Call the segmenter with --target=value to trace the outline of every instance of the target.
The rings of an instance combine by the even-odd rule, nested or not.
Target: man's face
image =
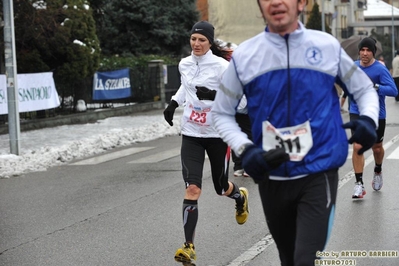
[[[360,49],[359,54],[359,58],[363,66],[367,66],[371,65],[374,61],[374,56],[372,52],[369,48],[365,47],[364,47]]]
[[[290,33],[296,30],[298,26],[298,15],[303,9],[306,3],[306,0],[257,0],[262,14],[269,28],[269,32],[277,33],[283,35]]]

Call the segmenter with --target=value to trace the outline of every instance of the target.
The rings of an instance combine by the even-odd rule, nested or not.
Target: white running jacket
[[[211,111],[213,107],[214,101],[206,100],[199,100],[196,94],[196,86],[202,86],[212,90],[218,91],[222,75],[227,68],[229,62],[226,60],[213,54],[210,49],[204,56],[196,56],[193,54],[181,60],[179,64],[179,71],[181,75],[181,86],[173,97],[172,95],[172,100],[176,101],[180,106],[184,104],[184,111],[181,122],[181,133],[184,135],[193,137],[214,138],[219,138],[220,137],[213,126],[213,120]]]

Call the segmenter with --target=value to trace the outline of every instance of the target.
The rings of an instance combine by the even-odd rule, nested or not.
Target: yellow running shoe
[[[248,200],[248,190],[244,187],[240,187],[239,189],[242,196],[244,200],[243,205],[236,204],[236,219],[237,223],[241,225],[245,223],[247,221],[249,213]]]
[[[174,257],[177,262],[181,262],[186,266],[186,265],[195,266],[194,261],[195,263],[196,257],[195,248],[193,244],[191,243],[184,243],[182,248],[177,249],[177,250]]]

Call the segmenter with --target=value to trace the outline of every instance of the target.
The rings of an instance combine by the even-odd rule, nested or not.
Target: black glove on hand
[[[253,178],[259,180],[264,180],[266,173],[278,167],[283,163],[289,160],[289,155],[285,152],[284,148],[280,148],[272,149],[267,152],[260,148],[254,145],[249,145],[243,152],[241,156],[242,161],[242,165],[246,173],[247,173]]]
[[[178,103],[176,101],[172,100],[171,100],[170,104],[167,107],[163,112],[165,120],[169,123],[170,126],[173,126],[173,122],[172,122],[175,110],[178,106]]]
[[[344,128],[350,128],[353,132],[352,137],[347,141],[351,144],[354,142],[361,144],[362,148],[358,152],[359,156],[362,154],[373,146],[377,139],[376,126],[373,120],[366,116],[360,116],[357,120],[351,121],[347,123],[342,126]]]
[[[216,95],[216,90],[209,90],[208,88],[200,86],[196,86],[197,91],[196,94],[199,100],[214,100]]]

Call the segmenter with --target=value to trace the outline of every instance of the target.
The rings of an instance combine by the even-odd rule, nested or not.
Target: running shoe
[[[366,193],[365,189],[362,183],[360,182],[356,182],[355,185],[354,190],[354,194],[353,192],[352,198],[363,198],[363,197]]]
[[[186,266],[195,266],[195,262],[196,258],[195,248],[193,244],[191,243],[184,243],[182,248],[177,249],[177,250],[174,257],[176,262],[181,262]]]
[[[383,184],[383,179],[382,172],[378,173],[375,172],[373,178],[372,183],[372,187],[375,191],[379,191],[382,188]]]
[[[234,171],[234,176],[239,177],[243,175],[244,173],[244,169],[237,169],[239,170]]]
[[[245,223],[247,221],[249,213],[248,200],[248,191],[245,187],[241,187],[239,188],[241,196],[243,197],[244,201],[242,205],[236,204],[236,219],[237,223],[241,225]]]

